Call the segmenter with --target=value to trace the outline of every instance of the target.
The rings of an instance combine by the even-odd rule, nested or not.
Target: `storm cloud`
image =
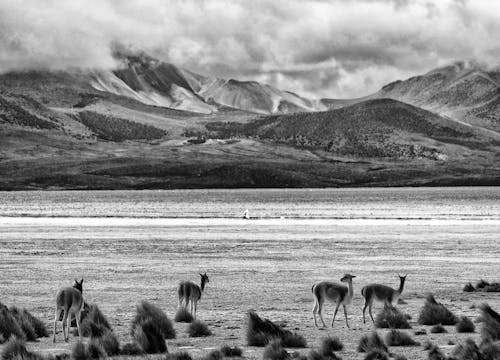
[[[495,65],[500,57],[500,2],[493,0],[295,0],[168,0],[1,0],[0,5],[0,71],[40,68],[60,69],[73,68],[111,68],[117,66],[112,56],[111,44],[119,43],[134,49],[143,50],[166,61],[204,74],[262,81],[283,89],[314,97],[359,97],[375,91],[388,82],[421,73],[456,60],[473,59]]]

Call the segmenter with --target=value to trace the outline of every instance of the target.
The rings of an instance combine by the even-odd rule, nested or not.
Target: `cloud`
[[[500,56],[500,46],[496,45],[500,36],[500,2],[484,0],[254,0],[44,0],[1,0],[0,5],[0,72],[32,68],[66,69],[75,67],[94,68],[111,68],[116,66],[109,45],[117,42],[147,51],[164,60],[206,74],[264,81],[283,89],[314,97],[358,97],[374,92],[387,82],[421,73],[454,60],[473,58],[493,64]]]

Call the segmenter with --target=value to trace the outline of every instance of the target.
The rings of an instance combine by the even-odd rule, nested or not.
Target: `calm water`
[[[249,209],[251,216],[257,218],[340,219],[431,219],[454,220],[467,219],[500,220],[500,187],[457,187],[455,188],[407,188],[385,189],[325,189],[285,190],[187,190],[161,191],[71,191],[37,192],[0,192],[0,217],[121,217],[144,218],[239,218],[245,209]]]

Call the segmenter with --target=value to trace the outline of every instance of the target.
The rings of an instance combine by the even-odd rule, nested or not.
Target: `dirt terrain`
[[[246,358],[261,359],[262,348],[248,347],[245,340],[246,311],[253,308],[262,316],[278,322],[306,337],[310,348],[298,350],[306,354],[326,336],[339,336],[346,348],[338,354],[344,359],[362,359],[363,355],[355,351],[360,337],[374,328],[371,322],[363,325],[361,287],[375,281],[398,287],[397,273],[408,273],[407,285],[402,297],[407,303],[397,306],[412,316],[410,334],[422,344],[428,339],[436,343],[448,354],[453,347],[449,341],[454,343],[471,335],[456,333],[454,327],[447,327],[448,334],[429,334],[429,327],[417,325],[416,321],[426,293],[431,292],[454,312],[475,319],[479,312],[475,307],[485,301],[498,311],[500,307],[500,298],[494,293],[462,293],[464,283],[482,278],[490,280],[500,269],[497,235],[500,230],[498,221],[352,221],[264,220],[248,221],[232,219],[91,219],[3,218],[0,224],[0,302],[26,308],[45,321],[51,333],[54,309],[54,296],[59,287],[71,284],[75,277],[84,277],[84,296],[87,301],[98,305],[110,321],[122,344],[130,341],[129,329],[135,306],[140,300],[148,300],[161,307],[172,319],[177,307],[176,286],[183,279],[199,280],[198,272],[207,272],[210,280],[198,307],[198,317],[207,323],[215,335],[205,338],[188,338],[185,324],[175,324],[177,339],[167,341],[169,351],[187,350],[196,358],[224,344],[242,346]],[[354,300],[348,311],[351,329],[346,328],[342,314],[332,328],[316,329],[313,323],[311,285],[320,280],[337,280],[346,272],[358,275],[354,280]],[[76,339],[72,336],[68,344],[62,342],[61,326],[59,322],[56,345],[48,337],[28,347],[46,353],[69,352]],[[394,354],[404,354],[411,359],[423,359],[428,356],[422,345],[405,348],[390,348]],[[331,322],[333,306],[325,305],[325,321]],[[413,332],[424,327],[429,335],[414,336]],[[479,323],[472,337],[478,338]]]

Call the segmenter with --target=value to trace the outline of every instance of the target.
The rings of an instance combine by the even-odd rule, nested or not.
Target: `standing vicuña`
[[[197,303],[200,299],[206,283],[210,281],[206,273],[204,274],[199,274],[201,278],[201,282],[200,286],[190,281],[185,281],[180,283],[178,290],[179,303],[179,307],[183,306],[183,302],[185,301],[184,307],[187,309],[187,307],[190,302],[191,306],[190,312],[196,320],[196,315]]]
[[[67,342],[69,338],[69,329],[70,329],[72,314],[75,317],[79,336],[81,340],[80,322],[81,312],[84,306],[84,302],[82,293],[83,291],[82,287],[83,279],[79,282],[75,278],[75,284],[71,287],[66,287],[59,290],[56,296],[56,305],[54,325],[53,343],[56,341],[56,325],[59,318],[60,318],[61,312],[64,312],[63,317],[63,330],[64,340]]]
[[[373,323],[374,321],[372,314],[372,305],[374,300],[376,300],[384,303],[384,306],[390,305],[398,300],[403,291],[405,280],[407,275],[403,276],[398,275],[400,279],[400,285],[398,291],[388,286],[376,283],[367,285],[361,289],[361,293],[365,300],[365,304],[363,310],[363,320],[366,324],[365,317],[365,311],[368,306],[369,308],[369,313]]]
[[[346,325],[349,327],[347,316],[346,306],[351,303],[353,296],[353,290],[352,279],[357,276],[346,274],[339,280],[342,282],[348,282],[348,287],[337,283],[329,282],[321,282],[313,285],[312,290],[314,301],[313,313],[315,326],[317,327],[316,313],[317,315],[318,313],[324,327],[326,326],[322,316],[322,309],[325,299],[337,303],[332,321],[332,328],[339,307],[342,303],[345,316]]]

